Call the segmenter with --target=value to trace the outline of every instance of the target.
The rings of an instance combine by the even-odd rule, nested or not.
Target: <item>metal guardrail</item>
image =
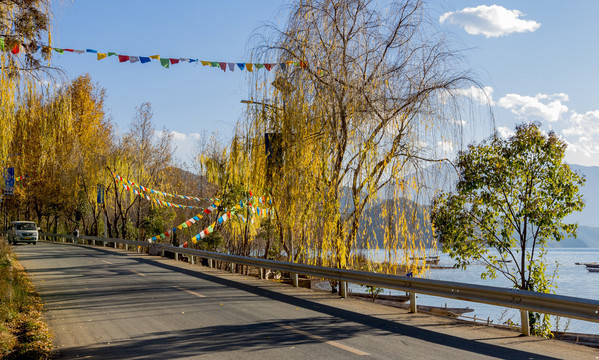
[[[346,284],[350,282],[360,284],[405,291],[410,293],[410,308],[412,312],[416,312],[416,293],[424,294],[520,309],[522,317],[522,332],[528,335],[528,311],[532,311],[588,321],[599,322],[599,301],[568,296],[548,294],[489,286],[400,276],[341,269],[284,262],[176,247],[164,244],[120,239],[105,238],[92,236],[79,236],[79,240],[113,243],[116,248],[116,243],[141,247],[153,247],[158,250],[177,254],[185,254],[201,258],[209,259],[211,268],[212,260],[257,267],[261,269],[272,269],[291,273],[294,281],[294,286],[297,286],[297,274],[301,274],[339,281],[342,296],[347,297],[347,289]],[[41,233],[40,237],[61,238],[75,240],[74,235],[64,235]]]

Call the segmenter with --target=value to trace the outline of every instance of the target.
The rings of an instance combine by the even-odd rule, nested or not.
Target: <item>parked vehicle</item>
[[[30,243],[36,245],[38,240],[38,231],[40,230],[37,226],[35,222],[27,221],[15,221],[11,222],[7,231],[7,236],[8,242],[15,245],[20,242]]]

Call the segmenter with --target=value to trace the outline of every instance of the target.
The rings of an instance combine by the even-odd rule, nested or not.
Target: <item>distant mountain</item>
[[[599,248],[599,219],[597,219],[599,212],[599,167],[590,167],[578,165],[569,165],[573,170],[585,176],[586,182],[581,191],[585,204],[583,211],[574,213],[566,218],[566,222],[577,222],[579,226],[577,238],[567,238],[560,242],[551,242],[547,245],[552,248]],[[418,197],[421,201],[417,204],[405,199],[401,200],[402,204],[416,210],[419,226],[427,229],[425,233],[430,234],[430,224],[423,221],[423,211],[428,212],[430,201],[436,189],[443,191],[449,191],[455,187],[457,176],[455,169],[448,164],[443,164],[439,167],[421,174],[427,186],[423,193]],[[381,216],[384,207],[389,205],[389,200],[385,200],[386,191],[382,190],[377,201],[364,211],[361,222],[361,228],[365,229],[360,236],[360,246],[368,240],[371,244],[377,242],[382,249],[385,230],[382,225],[388,222],[389,215],[384,220]],[[349,189],[344,189],[343,204],[350,205]],[[425,235],[422,240],[429,246],[433,243],[430,235]],[[409,194],[412,198],[415,194]]]
[[[599,248],[599,227],[593,227],[580,225],[577,234],[577,238],[568,238],[558,242],[553,241],[548,244],[548,247],[553,248]]]

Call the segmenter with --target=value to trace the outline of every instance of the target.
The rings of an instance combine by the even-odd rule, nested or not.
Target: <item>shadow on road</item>
[[[146,257],[133,257],[126,254],[103,249],[89,247],[90,253],[118,255],[125,257],[129,260],[212,282],[217,287],[225,286],[242,290],[248,293],[267,298],[317,312],[327,316],[282,322],[265,322],[256,324],[229,326],[198,327],[194,329],[151,333],[143,338],[126,339],[108,344],[100,343],[89,347],[61,349],[58,357],[74,358],[80,356],[107,359],[122,359],[126,353],[126,358],[164,359],[239,350],[252,351],[292,346],[299,343],[312,343],[320,341],[282,327],[286,325],[328,340],[337,340],[352,337],[358,333],[375,332],[377,336],[396,334],[451,348],[494,358],[515,359],[554,359],[547,357],[542,357],[534,353],[462,338],[346,310],[305,299],[284,294],[261,287],[254,287],[241,282],[171,265]],[[51,269],[58,272],[56,276],[82,276],[84,268]],[[127,270],[120,267],[113,266],[104,274],[118,281],[116,275],[126,274]],[[144,292],[144,298],[153,291],[147,284],[145,287],[129,289],[132,296]],[[73,299],[71,294],[48,294],[56,302],[65,295],[76,303],[82,299]],[[52,254],[36,254],[30,257],[61,256],[59,252]],[[363,325],[362,329],[347,325],[347,321]],[[105,292],[110,293],[109,289],[95,289],[99,295]],[[152,288],[159,289],[161,284],[152,283]],[[152,308],[147,308],[148,316],[151,316]],[[88,304],[84,306],[98,306],[102,304]],[[119,304],[110,304],[115,308]]]

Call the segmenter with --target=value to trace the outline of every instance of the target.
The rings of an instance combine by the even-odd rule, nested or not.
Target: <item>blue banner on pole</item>
[[[102,184],[98,184],[97,187],[97,204],[103,204],[104,202],[104,187]]]
[[[14,168],[12,167],[8,167],[10,168],[6,168],[5,177],[5,192],[4,190],[5,195],[13,195],[14,193],[15,178],[14,175]]]

